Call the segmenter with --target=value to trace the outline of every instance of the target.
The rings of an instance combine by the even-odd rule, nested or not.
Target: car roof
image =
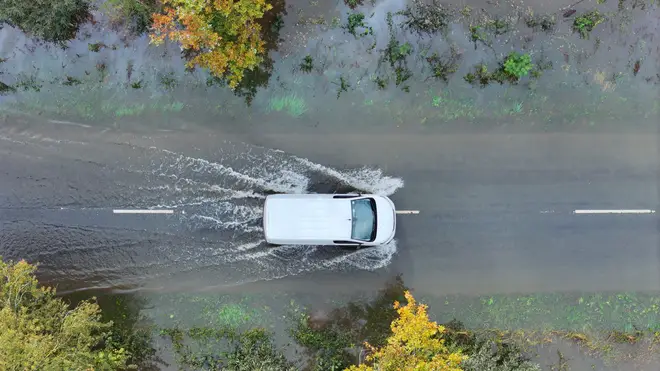
[[[272,195],[267,197],[264,217],[265,231],[269,240],[284,240],[299,241],[303,240],[316,241],[350,240],[351,235],[351,206],[350,199],[337,199],[330,195],[309,194],[295,195],[285,194],[287,195]]]

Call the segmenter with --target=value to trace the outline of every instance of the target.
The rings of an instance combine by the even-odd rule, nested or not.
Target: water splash
[[[279,171],[269,174],[259,174],[255,176],[236,170],[232,167],[218,162],[209,161],[205,159],[186,156],[166,150],[162,150],[162,152],[173,156],[174,158],[160,164],[157,169],[156,174],[160,176],[171,176],[173,171],[180,174],[185,174],[189,172],[195,173],[199,176],[216,176],[227,180],[231,179],[235,181],[237,186],[242,186],[255,187],[263,191],[271,191],[283,193],[304,193],[307,188],[308,180],[305,176],[294,171],[284,168],[279,169]],[[174,179],[179,179],[179,175],[175,175]]]
[[[389,196],[395,193],[398,189],[402,188],[404,184],[402,179],[393,177],[385,176],[381,169],[364,168],[355,170],[345,171],[340,171],[318,164],[312,162],[307,159],[295,157],[297,161],[309,168],[331,176],[357,189],[369,192],[378,195]]]
[[[239,283],[274,279],[319,271],[374,270],[388,266],[397,250],[395,241],[385,246],[355,250],[316,246],[270,246],[263,241],[263,199],[270,193],[302,193],[319,192],[314,187],[319,181],[333,190],[350,189],[389,196],[404,185],[401,179],[385,175],[381,169],[337,169],[280,151],[241,143],[221,143],[215,152],[194,156],[152,146],[122,145],[104,140],[84,142],[74,141],[54,135],[42,136],[29,131],[15,132],[4,130],[0,139],[16,150],[12,156],[37,154],[53,163],[63,165],[55,172],[38,170],[38,175],[51,184],[48,195],[44,194],[31,210],[29,224],[15,224],[6,232],[16,237],[6,251],[15,251],[26,235],[37,242],[32,250],[23,253],[28,259],[45,262],[42,267],[54,276],[66,277],[89,286],[139,286],[149,282],[161,282],[169,277],[187,283],[198,280],[205,271],[209,275],[202,284],[234,285]],[[176,210],[174,214],[166,217],[132,216],[112,216],[111,208],[164,208]],[[60,199],[73,198],[73,203],[54,202],[53,188],[61,192]],[[179,277],[188,273],[192,276],[188,281]],[[86,186],[83,181],[96,180]]]
[[[405,185],[401,178],[386,176],[381,169],[367,168],[348,170],[339,170],[313,162],[307,159],[288,155],[284,151],[254,147],[262,150],[256,156],[252,150],[245,154],[220,155],[221,160],[227,163],[215,162],[200,158],[191,157],[169,151],[162,151],[172,157],[164,160],[159,159],[160,163],[154,165],[157,169],[155,174],[162,177],[170,177],[178,182],[192,182],[210,187],[210,183],[204,183],[201,179],[211,176],[221,177],[225,181],[233,180],[233,184],[227,188],[237,193],[237,186],[241,189],[248,188],[253,195],[259,192],[294,193],[310,193],[310,179],[316,172],[337,182],[358,190],[380,195],[390,196]],[[191,177],[200,178],[192,180]]]

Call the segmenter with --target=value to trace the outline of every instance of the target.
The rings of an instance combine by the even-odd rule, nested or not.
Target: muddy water
[[[37,135],[30,124],[10,127],[6,124],[0,135],[3,173],[0,200],[1,220],[3,233],[0,248],[4,257],[10,259],[24,258],[41,264],[43,276],[58,282],[62,290],[117,287],[180,290],[201,285],[218,287],[262,280],[268,280],[319,270],[373,270],[387,266],[396,252],[396,242],[380,248],[359,251],[328,249],[312,246],[293,246],[269,247],[264,243],[261,223],[263,200],[268,193],[338,192],[352,190],[390,195],[403,185],[403,180],[387,176],[377,169],[334,169],[276,150],[225,141],[209,147],[203,154],[192,148],[185,149],[190,143],[203,146],[197,133],[189,141],[183,133],[175,136],[178,146],[170,146],[168,136],[135,138],[79,128],[72,133],[70,128],[40,122]],[[173,215],[136,216],[111,214],[114,208],[165,208],[175,210]],[[180,280],[187,273],[189,280]]]

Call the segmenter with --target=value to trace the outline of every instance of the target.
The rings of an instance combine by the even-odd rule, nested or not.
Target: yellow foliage
[[[227,78],[230,87],[235,88],[242,79],[245,70],[251,70],[261,62],[264,51],[264,43],[261,39],[261,26],[255,22],[273,7],[264,0],[163,0],[164,14],[154,14],[153,30],[150,36],[152,43],[158,45],[167,38],[180,43],[183,50],[194,52],[194,56],[188,63],[189,67],[199,66],[208,69],[214,76]]]
[[[402,306],[396,301],[394,307],[400,316],[391,323],[392,334],[388,339],[387,344],[379,349],[364,343],[370,353],[365,360],[372,365],[365,364],[350,367],[347,371],[398,371],[402,370],[417,371],[462,371],[460,364],[466,357],[459,352],[450,353],[442,337],[445,328],[429,320],[427,313],[427,305],[418,304],[410,293],[406,290],[405,295],[408,304]]]

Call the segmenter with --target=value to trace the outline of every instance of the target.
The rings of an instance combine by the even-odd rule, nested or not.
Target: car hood
[[[386,244],[394,238],[396,226],[396,211],[394,203],[389,198],[381,196],[375,196],[377,213],[378,227],[376,238],[373,244]]]

